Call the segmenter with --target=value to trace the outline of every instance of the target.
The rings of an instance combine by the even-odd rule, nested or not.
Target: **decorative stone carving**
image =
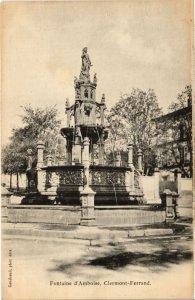
[[[85,103],[84,106],[84,113],[89,116],[93,108],[93,105],[89,103]]]
[[[60,185],[83,185],[83,171],[81,170],[73,170],[75,171],[70,170],[66,170],[66,172],[59,172],[59,179]]]
[[[93,147],[93,158],[95,159],[99,159],[99,148],[97,144],[94,144]]]
[[[52,175],[51,180],[52,182],[52,186],[58,186],[59,184],[59,174],[57,172],[53,172]]]
[[[99,171],[94,170],[90,170],[91,174],[91,184],[94,185],[104,185],[121,186],[125,186],[125,171],[116,171],[98,170]]]

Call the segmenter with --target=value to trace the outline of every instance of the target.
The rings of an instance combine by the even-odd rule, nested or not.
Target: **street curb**
[[[6,228],[2,230],[3,235],[22,235],[42,237],[49,238],[57,238],[66,239],[83,240],[94,241],[105,240],[115,242],[118,240],[123,239],[146,237],[153,236],[157,236],[172,235],[174,230],[170,229],[157,229],[135,230],[115,230],[115,231],[91,228],[80,228],[75,230],[69,231],[49,230],[45,230],[30,228]]]

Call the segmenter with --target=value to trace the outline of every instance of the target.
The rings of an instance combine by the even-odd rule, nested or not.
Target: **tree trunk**
[[[16,190],[19,191],[19,175],[17,171],[16,176]]]
[[[12,172],[10,175],[10,189],[12,189]]]
[[[193,165],[193,158],[192,151],[190,151],[190,167],[189,165],[190,173],[190,178],[192,178],[193,174],[193,167],[192,169]]]

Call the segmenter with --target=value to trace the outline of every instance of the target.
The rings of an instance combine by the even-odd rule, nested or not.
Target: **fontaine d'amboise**
[[[139,223],[144,221],[145,212],[149,209],[146,205],[141,184],[141,173],[133,166],[133,144],[129,142],[128,149],[128,162],[126,166],[121,166],[120,156],[118,155],[114,165],[108,165],[105,160],[104,149],[104,143],[108,136],[109,130],[105,123],[104,116],[104,112],[106,108],[105,99],[105,95],[103,94],[100,102],[96,101],[96,96],[97,78],[95,73],[92,81],[90,77],[90,68],[92,65],[88,53],[87,46],[82,51],[82,63],[79,78],[75,77],[74,83],[75,93],[75,100],[72,106],[67,99],[65,112],[67,116],[67,126],[61,129],[61,134],[66,141],[66,160],[63,165],[56,165],[52,163],[52,158],[49,154],[44,160],[44,144],[40,140],[37,145],[37,165],[34,172],[30,162],[27,172],[28,184],[26,196],[22,201],[21,205],[52,206],[64,207],[68,219],[67,224],[76,223],[83,225],[92,226],[101,223],[100,219],[106,224],[110,214],[111,225],[117,223],[117,217],[122,218],[126,218],[126,222],[128,223],[129,214],[137,215],[137,208],[143,210],[137,217],[142,219]],[[138,154],[138,165],[141,164],[141,155]],[[73,118],[75,126],[70,126]]]

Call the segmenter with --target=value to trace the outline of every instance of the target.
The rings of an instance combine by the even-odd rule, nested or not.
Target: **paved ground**
[[[71,240],[40,238],[40,237],[8,235],[4,237],[3,249],[4,257],[3,263],[4,285],[6,295],[5,299],[12,297],[16,299],[93,299],[133,299],[143,297],[147,299],[166,299],[170,298],[183,299],[187,297],[192,299],[190,292],[192,285],[192,239],[188,231],[186,235],[183,236],[175,234],[170,237],[154,237],[135,239],[120,242],[110,241],[109,244],[96,244],[90,246],[88,241],[83,240],[79,241]]]

